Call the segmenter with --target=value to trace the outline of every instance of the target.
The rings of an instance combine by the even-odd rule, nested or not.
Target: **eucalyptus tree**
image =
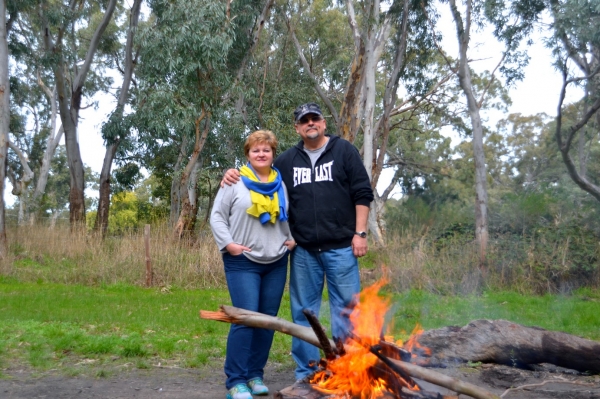
[[[460,3],[455,0],[448,0],[456,31],[458,46],[458,59],[455,64],[449,59],[448,63],[457,74],[459,83],[464,93],[471,125],[473,152],[475,167],[475,234],[479,249],[480,264],[483,268],[486,257],[489,234],[488,229],[488,203],[487,174],[484,146],[484,131],[481,115],[481,108],[488,91],[487,87],[478,92],[474,89],[471,69],[469,65],[469,48],[476,30],[486,27],[493,29],[494,36],[504,45],[497,65],[493,71],[489,80],[490,85],[497,79],[496,71],[501,70],[509,83],[522,78],[522,68],[528,60],[526,54],[518,48],[520,44],[533,28],[533,23],[538,17],[544,6],[541,1],[520,0],[501,2],[481,0],[464,0]]]
[[[315,90],[331,114],[338,134],[349,141],[360,145],[364,164],[375,192],[375,202],[371,208],[369,228],[377,242],[384,243],[383,204],[400,177],[398,173],[380,197],[376,190],[382,170],[386,167],[399,167],[399,163],[387,165],[389,137],[392,131],[400,128],[401,114],[407,112],[418,115],[414,110],[427,103],[449,81],[449,76],[437,76],[424,84],[427,66],[431,61],[434,43],[424,12],[432,6],[428,2],[420,3],[403,0],[396,0],[385,2],[374,0],[359,2],[346,0],[341,8],[320,2],[314,2],[310,14],[292,9],[288,11],[290,21],[288,25],[305,74],[312,79]],[[336,13],[347,22],[344,34],[337,37],[333,43],[339,48],[343,47],[351,56],[344,72],[333,82],[328,73],[320,73],[319,68],[331,71],[315,56],[321,43],[316,34],[312,34],[311,18],[317,19],[318,6],[328,14]],[[297,27],[303,20],[307,20],[303,34],[307,39],[302,38]],[[407,93],[406,98],[399,99],[399,91]],[[294,5],[302,11],[302,2]]]
[[[175,236],[180,237],[186,232],[193,230],[197,212],[197,185],[196,174],[204,162],[210,163],[210,155],[203,152],[207,143],[219,141],[226,144],[227,126],[236,116],[235,107],[230,103],[236,98],[233,84],[239,76],[238,71],[252,42],[247,36],[247,32],[252,32],[259,16],[264,11],[265,5],[255,1],[228,2],[217,0],[205,1],[167,0],[157,0],[149,2],[153,14],[151,24],[140,32],[141,52],[137,76],[140,82],[139,92],[136,96],[134,124],[138,132],[138,139],[147,148],[162,149],[175,157],[172,167],[175,171],[171,189],[171,208],[172,222],[177,217],[174,229]],[[239,138],[243,133],[243,125],[239,125],[236,134]]]
[[[71,226],[85,224],[85,204],[84,191],[85,187],[84,168],[79,147],[78,128],[79,116],[84,96],[93,94],[94,85],[99,83],[98,78],[94,83],[89,79],[100,77],[90,72],[95,58],[99,50],[110,49],[114,36],[105,35],[117,6],[117,0],[110,0],[106,3],[89,2],[85,1],[51,2],[43,0],[37,5],[37,15],[30,15],[31,27],[39,32],[38,39],[43,46],[45,57],[44,63],[52,72],[57,91],[58,107],[64,135],[71,178],[69,200]]]
[[[30,222],[34,222],[46,186],[52,158],[62,136],[62,126],[57,126],[58,114],[56,92],[55,87],[51,90],[44,81],[53,81],[44,70],[40,69],[40,60],[32,49],[30,38],[21,28],[23,24],[19,21],[17,29],[13,29],[11,42],[13,66],[11,72],[11,104],[10,153],[16,161],[9,165],[8,173],[12,183],[14,195],[19,197],[19,223],[29,214]],[[34,187],[29,187],[30,181]]]
[[[26,125],[27,119],[26,114],[21,112],[21,101],[24,96],[19,95],[24,91],[20,86],[19,81],[11,76],[10,83],[10,117],[8,141],[9,150],[7,154],[6,163],[6,170],[7,176],[12,186],[12,194],[20,198],[19,202],[18,223],[22,224],[25,217],[25,204],[24,197],[27,197],[27,192],[28,186],[34,176],[34,174],[29,165],[29,158],[28,153],[31,153],[32,142],[26,133]],[[15,68],[12,68],[11,75],[15,75]],[[27,148],[27,150],[22,150],[22,148]]]
[[[6,160],[8,151],[10,118],[10,93],[9,70],[8,29],[6,24],[7,18],[7,5],[5,0],[0,0],[0,35],[0,258],[5,258],[7,255],[7,245],[4,196],[5,191],[6,169]]]
[[[58,103],[56,85],[48,86],[41,77],[41,72],[37,70],[37,83],[45,95],[49,110],[49,114],[47,118],[46,126],[42,129],[46,134],[45,147],[40,165],[38,170],[35,188],[32,196],[30,210],[34,219],[39,208],[41,199],[45,193],[52,160],[64,133],[63,125],[58,123]]]
[[[588,173],[589,165],[596,165],[600,159],[598,152],[591,151],[592,145],[598,142],[600,135],[600,58],[600,37],[598,27],[600,23],[600,9],[597,1],[592,0],[574,1],[548,0],[553,20],[552,28],[554,36],[552,43],[558,67],[562,73],[563,80],[557,110],[555,136],[563,161],[571,178],[580,188],[593,196],[596,200],[600,201],[600,176]],[[570,121],[565,116],[566,109],[564,102],[567,91],[576,85],[583,87],[584,95],[578,106],[577,118]],[[568,65],[574,65],[578,72],[571,72]]]
[[[129,132],[123,120],[125,107],[128,103],[129,91],[131,85],[139,51],[134,49],[134,40],[138,25],[141,10],[142,0],[134,0],[128,18],[128,26],[126,36],[126,41],[123,51],[123,64],[119,65],[118,56],[115,62],[122,73],[122,84],[118,94],[117,106],[109,118],[108,122],[104,124],[102,131],[106,144],[106,149],[100,174],[98,207],[94,224],[94,229],[100,231],[103,237],[106,234],[108,225],[109,216],[111,185],[111,170],[113,162],[121,141],[125,139]]]

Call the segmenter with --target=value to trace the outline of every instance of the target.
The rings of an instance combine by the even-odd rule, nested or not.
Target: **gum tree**
[[[118,66],[122,73],[123,80],[118,95],[117,104],[107,123],[103,127],[103,135],[106,142],[106,149],[100,174],[99,189],[99,197],[96,218],[94,224],[94,229],[101,232],[103,238],[107,231],[109,219],[110,198],[111,190],[111,170],[114,159],[120,144],[124,140],[128,134],[127,128],[123,128],[125,124],[123,120],[124,116],[124,108],[128,104],[129,90],[133,79],[134,69],[137,63],[138,51],[134,51],[134,38],[137,30],[142,0],[134,0],[128,18],[129,23],[127,29],[126,40],[123,57],[123,64]],[[114,62],[118,63],[118,56],[117,60]]]
[[[47,63],[52,70],[57,90],[58,108],[64,132],[69,168],[71,178],[69,200],[71,226],[85,225],[85,204],[84,191],[85,187],[84,168],[79,147],[78,131],[79,115],[82,105],[82,100],[90,86],[89,77],[94,59],[103,40],[103,36],[112,18],[117,5],[117,0],[109,0],[104,9],[95,4],[70,0],[68,3],[42,1],[37,8],[40,18],[38,24],[41,29],[41,41],[43,42]]]
[[[432,81],[425,83],[426,66],[430,61],[431,50],[433,45],[423,12],[430,5],[403,0],[384,2],[373,0],[361,2],[346,0],[340,8],[327,7],[320,2],[315,2],[309,13],[304,12],[301,2],[294,6],[300,10],[288,9],[289,18],[288,25],[305,74],[311,78],[315,90],[331,114],[337,134],[360,147],[364,165],[370,177],[375,196],[369,218],[369,229],[375,241],[384,245],[383,205],[400,178],[397,174],[381,196],[375,190],[384,167],[402,167],[400,163],[389,164],[388,146],[392,132],[401,128],[402,114],[411,114],[418,119],[416,109],[428,102],[435,93],[448,81],[448,77],[439,77],[436,84]],[[346,19],[347,26],[341,38],[334,38],[332,43],[335,50],[352,54],[345,71],[333,81],[331,74],[333,70],[319,56],[319,47],[324,44],[317,34],[313,34],[313,25],[319,23],[320,14],[330,15],[335,12]],[[413,82],[420,81],[419,90],[405,90],[410,93],[403,99],[399,98],[398,90],[406,89],[411,78]],[[303,18],[308,25],[302,35],[296,33]],[[327,18],[322,24],[329,24],[332,18]],[[295,22],[295,15],[299,15],[300,22]]]
[[[563,161],[571,178],[580,188],[593,196],[596,200],[600,201],[600,180],[597,176],[588,174],[589,164],[598,164],[598,156],[590,151],[592,143],[596,142],[600,136],[600,59],[600,36],[597,31],[600,21],[600,9],[597,1],[570,1],[550,0],[549,4],[553,20],[552,28],[554,35],[552,43],[558,67],[562,74],[563,80],[557,110],[555,136]],[[567,91],[576,85],[583,87],[584,95],[578,106],[577,116],[571,122],[565,115],[566,108],[564,102]],[[577,72],[570,72],[569,65],[574,65]]]
[[[5,194],[7,152],[9,143],[10,107],[9,63],[8,62],[9,56],[7,35],[8,37],[7,16],[7,7],[6,0],[0,0],[0,100],[0,258],[5,258],[7,255],[7,245],[6,230],[5,211],[4,192]]]
[[[519,50],[519,44],[526,38],[544,5],[539,1],[520,0],[508,2],[500,2],[481,0],[464,0],[460,2],[448,0],[457,35],[458,47],[458,58],[456,64],[448,60],[449,65],[457,73],[459,84],[464,94],[471,126],[473,153],[475,168],[475,236],[479,249],[480,266],[484,267],[489,237],[488,228],[488,197],[487,180],[488,176],[484,150],[484,132],[481,116],[481,108],[487,94],[489,86],[478,92],[474,88],[472,71],[469,65],[469,48],[475,31],[487,26],[492,28],[495,36],[504,46],[497,65],[489,80],[490,86],[496,79],[496,70],[502,71],[508,83],[522,78],[521,69],[528,60],[526,54]]]
[[[140,146],[147,149],[146,153],[155,155],[149,161],[150,167],[164,160],[155,158],[162,153],[171,158],[171,221],[174,225],[174,237],[180,238],[194,230],[198,210],[197,191],[197,174],[205,162],[209,164],[213,153],[206,153],[206,143],[225,141],[228,120],[236,113],[232,104],[235,99],[235,83],[240,77],[240,66],[245,64],[245,55],[252,46],[253,39],[248,39],[248,32],[255,32],[257,24],[261,26],[261,14],[270,8],[271,2],[242,1],[238,2],[187,0],[166,1],[158,0],[150,2],[153,13],[152,23],[140,33],[141,48],[140,65],[137,73],[140,83],[135,105],[134,125],[137,129]],[[241,129],[231,133],[240,138],[245,132]]]

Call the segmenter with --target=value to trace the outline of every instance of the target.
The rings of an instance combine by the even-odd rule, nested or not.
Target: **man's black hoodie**
[[[313,168],[309,157],[305,151],[303,141],[279,155],[273,165],[280,171],[289,195],[289,221],[292,234],[297,243],[304,248],[311,251],[320,251],[350,247],[356,228],[356,205],[369,206],[374,197],[368,176],[357,149],[350,143],[337,136],[327,135],[329,139],[325,149]]]

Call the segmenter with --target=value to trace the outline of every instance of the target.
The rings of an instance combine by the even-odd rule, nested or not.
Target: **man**
[[[310,326],[302,311],[307,308],[319,315],[325,279],[328,288],[332,333],[334,338],[345,339],[350,328],[348,316],[344,310],[360,290],[359,268],[357,258],[366,255],[368,248],[366,231],[370,203],[373,199],[373,194],[368,176],[357,150],[351,143],[336,136],[325,134],[326,122],[319,106],[313,102],[299,106],[294,112],[294,126],[302,141],[276,158],[274,165],[280,172],[288,190],[289,200],[289,224],[297,246],[290,256],[290,292],[293,323]],[[313,373],[320,355],[318,348],[299,339],[293,338],[292,355],[297,364],[295,374],[297,379],[301,379]],[[236,182],[240,172],[230,169],[224,177],[224,182],[228,184]]]

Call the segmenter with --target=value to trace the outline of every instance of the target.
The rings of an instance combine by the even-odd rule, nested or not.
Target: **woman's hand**
[[[297,243],[293,239],[291,240],[286,240],[284,243],[284,245],[289,249],[287,250],[292,251],[297,245]]]
[[[225,249],[230,255],[235,256],[241,255],[244,251],[247,252],[251,252],[251,248],[239,244],[233,243],[229,243],[225,248]]]

